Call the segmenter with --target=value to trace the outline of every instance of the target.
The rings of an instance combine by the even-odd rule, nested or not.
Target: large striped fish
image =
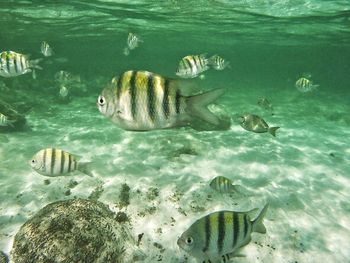
[[[41,59],[33,60],[29,60],[27,56],[22,54],[11,51],[5,51],[0,53],[0,76],[5,77],[13,77],[17,76],[31,72],[33,72],[33,78],[35,78],[35,73],[34,69],[42,69],[38,64]]]
[[[223,211],[215,212],[201,218],[192,224],[188,230],[183,233],[177,242],[178,246],[190,255],[194,257],[200,262],[220,263],[225,255],[230,254],[230,257],[240,248],[246,245],[251,241],[251,232],[266,233],[266,229],[263,223],[263,219],[266,213],[268,207],[267,203],[256,219],[252,221],[250,219],[249,212],[245,212]]]
[[[200,55],[189,55],[182,58],[179,63],[177,71],[176,70],[176,75],[183,78],[192,78],[196,77],[201,73],[209,69],[209,62],[204,53]]]
[[[97,101],[97,107],[102,114],[110,119],[123,129],[142,131],[175,127],[190,125],[192,121],[199,120],[215,125],[219,125],[220,121],[218,117],[208,110],[206,106],[214,101],[224,93],[224,89],[218,89],[192,96],[183,96],[175,80],[171,80],[163,77],[157,74],[145,71],[126,71],[118,78],[114,78],[110,86],[104,89]]]
[[[90,170],[89,172],[86,166],[90,163],[83,163],[78,161],[77,157],[69,153],[59,149],[51,148],[46,148],[48,149],[43,149],[38,152],[34,155],[30,161],[31,167],[37,172],[42,175],[53,177],[57,176],[66,175],[78,170],[79,171],[88,175],[91,176]]]

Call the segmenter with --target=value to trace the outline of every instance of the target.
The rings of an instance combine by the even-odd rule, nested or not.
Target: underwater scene
[[[96,0],[92,1],[2,0],[0,7],[0,262],[29,263],[78,262],[85,263],[164,262],[168,263],[277,262],[295,263],[312,262],[350,262],[350,2],[346,0],[181,0]]]

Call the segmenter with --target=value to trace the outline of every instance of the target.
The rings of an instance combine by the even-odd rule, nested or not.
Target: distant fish
[[[179,63],[178,68],[176,72],[176,75],[183,78],[194,78],[198,76],[201,73],[209,69],[209,62],[204,53],[200,55],[189,55],[182,58]]]
[[[257,103],[260,107],[268,111],[270,111],[271,114],[274,115],[273,111],[274,111],[273,107],[269,100],[263,97],[264,98],[259,98],[258,102]]]
[[[65,98],[68,96],[69,92],[68,88],[64,87],[66,86],[61,85],[60,88],[59,93],[60,97]]]
[[[175,81],[163,77],[157,74],[146,71],[126,71],[118,78],[114,78],[108,87],[103,90],[101,95],[97,98],[97,106],[100,112],[105,116],[109,118],[120,127],[127,130],[136,130],[141,131],[167,128],[191,125],[192,121],[197,120],[215,125],[220,124],[220,119],[207,109],[207,106],[214,101],[224,93],[223,89],[212,90],[208,92],[187,97],[182,95]]]
[[[251,131],[257,133],[262,133],[269,132],[271,135],[276,136],[276,130],[280,128],[281,127],[269,127],[267,123],[260,117],[256,115],[250,114],[246,114],[242,116],[239,116],[238,121],[242,127],[248,131]]]
[[[73,155],[69,153],[59,149],[52,148],[49,148],[38,151],[32,158],[30,162],[31,167],[37,172],[42,175],[53,177],[58,176],[66,175],[78,170],[79,171],[88,175],[91,176],[90,170],[89,172],[86,166],[90,163],[84,163],[78,162],[77,158]]]
[[[9,120],[8,117],[1,113],[0,114],[0,126],[7,127],[5,126],[9,126],[14,127],[13,122],[14,124],[15,120]]]
[[[319,87],[319,85],[314,85],[312,81],[310,79],[303,77],[301,77],[296,81],[295,86],[299,91],[304,93],[313,91]]]
[[[142,42],[143,42],[136,34],[130,33],[128,34],[127,43],[127,47],[125,47],[124,51],[124,55],[129,55],[131,50],[133,50],[138,47],[139,43]]]
[[[229,254],[231,255],[251,241],[251,232],[266,233],[266,229],[263,223],[263,219],[266,213],[268,207],[267,203],[256,219],[252,221],[251,220],[248,212],[222,211],[215,212],[201,218],[192,224],[187,231],[185,231],[177,241],[178,246],[200,262],[210,262],[214,263],[225,262],[226,258],[222,256]]]
[[[41,53],[46,57],[52,56],[54,53],[52,49],[49,44],[45,41],[44,40],[41,44]]]
[[[210,66],[216,70],[222,70],[229,66],[229,62],[225,61],[226,60],[218,55],[213,55],[215,56],[210,57],[208,61]]]
[[[37,64],[39,63],[41,59],[34,60],[30,60],[29,61],[28,56],[18,53],[11,51],[5,51],[1,53],[0,54],[0,76],[5,77],[14,77],[25,74],[31,72],[33,73],[33,78],[35,78],[35,73],[34,69],[43,69]]]
[[[209,184],[211,188],[221,193],[238,193],[237,186],[232,184],[234,183],[229,179],[223,176],[217,176]]]
[[[80,82],[81,80],[79,75],[74,75],[66,71],[61,70],[57,72],[56,72],[54,76],[55,81],[62,85],[65,85],[73,83]]]

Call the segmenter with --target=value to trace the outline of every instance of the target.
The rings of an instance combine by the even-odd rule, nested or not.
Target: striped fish
[[[276,131],[281,127],[269,127],[269,126],[264,119],[259,116],[252,114],[245,114],[241,116],[240,115],[239,120],[241,127],[248,131],[254,132],[257,133],[263,133],[267,132],[271,134],[271,135],[275,137],[276,135]]]
[[[54,52],[53,51],[49,44],[45,41],[44,40],[41,44],[41,53],[46,57],[52,56]]]
[[[165,78],[157,74],[145,71],[126,71],[118,78],[114,78],[109,86],[103,90],[102,94],[98,97],[97,106],[100,112],[105,116],[109,118],[119,126],[126,130],[134,130],[141,131],[167,128],[191,125],[191,121],[198,119],[217,126],[220,122],[219,118],[209,111],[206,106],[214,101],[224,93],[224,89],[218,89],[192,96],[183,96],[177,85],[176,81]]]
[[[250,219],[249,212],[220,211],[212,213],[198,220],[192,224],[188,230],[183,233],[177,242],[178,246],[200,262],[220,263],[224,259],[221,257],[228,254],[233,255],[237,250],[246,245],[251,241],[251,232],[266,233],[266,229],[263,223],[263,219],[266,213],[268,207],[267,203],[256,219],[252,221]]]
[[[260,107],[271,112],[272,115],[274,115],[273,111],[274,111],[273,107],[269,100],[266,98],[259,98],[258,102],[257,103]]]
[[[314,85],[312,81],[310,79],[303,77],[301,77],[296,81],[295,86],[299,91],[304,93],[306,92],[310,92],[316,89],[319,85]]]
[[[9,126],[14,127],[13,122],[14,124],[15,120],[9,120],[7,116],[1,113],[0,114],[0,126]]]
[[[25,55],[11,51],[5,51],[1,53],[0,54],[0,76],[5,77],[13,77],[17,76],[31,72],[33,72],[33,78],[35,78],[35,73],[34,69],[36,68],[38,69],[42,69],[38,64],[40,60],[41,59],[35,60],[28,60],[28,57]]]
[[[176,72],[176,75],[183,78],[194,78],[198,76],[201,73],[209,69],[209,62],[205,54],[200,54],[202,55],[190,55],[186,56],[180,60],[178,68]]]
[[[220,263],[228,263],[233,256],[234,255],[228,254],[224,254],[226,255],[222,255],[221,258]],[[201,263],[213,263],[212,261],[208,259],[209,260],[205,260]]]
[[[225,61],[226,60],[218,55],[213,55],[215,56],[210,57],[208,61],[209,61],[209,65],[216,70],[222,70],[229,66],[229,62]]]
[[[239,192],[236,187],[238,186],[232,184],[234,183],[229,179],[223,176],[217,176],[209,184],[211,188],[221,193],[232,193],[236,192],[237,193]]]
[[[79,171],[88,175],[91,176],[90,170],[89,172],[86,166],[90,163],[84,163],[78,162],[78,158],[69,153],[59,149],[51,148],[46,148],[48,149],[43,149],[38,152],[34,155],[30,161],[31,167],[37,172],[42,175],[53,177],[57,176],[66,175],[78,170]]]
[[[132,33],[129,33],[128,36],[127,41],[127,45],[124,49],[124,55],[126,55],[126,56],[130,54],[130,51],[138,47],[139,43],[142,42],[143,42],[138,36]]]

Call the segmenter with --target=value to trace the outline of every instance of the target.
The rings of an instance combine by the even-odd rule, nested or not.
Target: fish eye
[[[192,237],[188,237],[186,240],[186,244],[191,245],[193,242],[193,238]]]
[[[98,101],[97,101],[100,106],[104,106],[106,102],[105,98],[104,97],[100,95],[98,98]]]
[[[34,160],[33,158],[31,161],[32,164],[35,164],[36,162],[35,158]]]

